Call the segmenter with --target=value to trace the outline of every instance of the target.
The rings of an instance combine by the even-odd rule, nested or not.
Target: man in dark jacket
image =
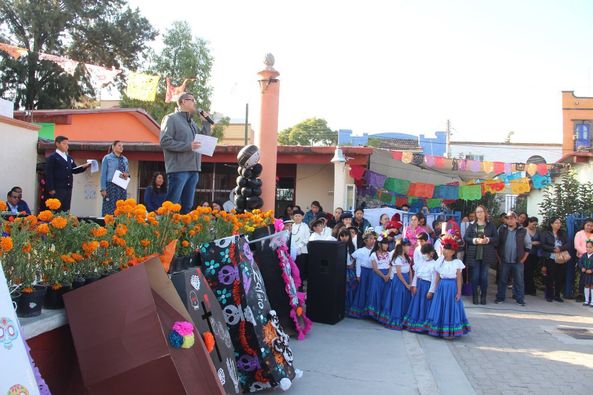
[[[73,159],[68,153],[69,143],[68,138],[64,136],[57,136],[55,139],[56,151],[47,157],[45,176],[46,188],[50,198],[57,198],[61,203],[60,211],[69,211],[70,209],[73,184],[73,174],[78,174],[83,172],[90,166],[90,162],[78,167]]]
[[[190,93],[183,93],[178,100],[178,111],[164,116],[161,126],[160,144],[163,149],[167,179],[168,190],[166,199],[174,203],[180,203],[182,207],[181,213],[187,213],[193,208],[196,187],[201,169],[201,154],[194,151],[200,148],[201,143],[194,141],[196,134],[211,135],[211,124],[205,120],[210,115],[204,112],[200,114],[203,126],[200,130],[193,118],[196,108],[195,98]]]
[[[512,211],[507,213],[506,218],[506,223],[499,228],[498,232],[499,236],[498,251],[502,266],[502,272],[498,284],[498,291],[495,303],[500,303],[504,301],[509,273],[512,273],[514,296],[518,304],[524,306],[524,264],[530,252],[525,247],[525,243],[526,229],[520,226],[517,222],[517,215]]]

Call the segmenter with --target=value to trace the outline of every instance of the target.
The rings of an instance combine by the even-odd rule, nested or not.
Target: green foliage
[[[539,206],[539,212],[544,218],[544,223],[548,223],[549,220],[554,217],[559,217],[564,220],[569,214],[588,214],[593,212],[593,201],[590,196],[593,196],[593,184],[589,182],[582,184],[577,180],[574,171],[570,171],[562,177],[561,181],[550,186],[544,190],[544,197]]]
[[[299,145],[303,146],[318,145],[333,145],[337,144],[338,131],[332,131],[328,126],[326,120],[319,118],[309,118],[289,128],[280,131],[278,137],[278,142],[283,145]]]
[[[135,69],[147,50],[146,43],[154,39],[157,33],[146,18],[142,17],[138,9],[132,10],[124,0],[72,0],[68,1],[46,0],[4,0],[0,2],[1,39],[29,50],[29,54],[16,60],[4,53],[0,53],[0,95],[14,100],[17,108],[35,109],[72,107],[86,97],[92,98],[95,94],[85,70],[79,66],[74,76],[69,75],[53,62],[39,60],[38,52],[68,57],[75,60],[107,67],[125,67]]]
[[[527,196],[525,195],[521,195],[516,198],[515,206],[512,210],[518,214],[523,212],[527,212]]]
[[[205,41],[200,38],[193,36],[189,23],[182,21],[176,21],[163,35],[164,47],[160,53],[151,55],[149,64],[143,70],[149,73],[153,73],[163,77],[158,88],[155,102],[147,102],[131,99],[123,94],[120,106],[124,108],[144,108],[157,122],[161,122],[164,116],[175,111],[176,103],[165,103],[166,91],[166,78],[170,78],[171,84],[175,86],[181,86],[187,80],[185,91],[192,93],[196,99],[196,108],[210,109],[212,89],[208,84],[210,78],[213,59]],[[229,122],[229,118],[224,118],[216,124],[213,132],[216,137],[222,137],[222,131]],[[195,120],[199,123],[199,116],[195,115]]]

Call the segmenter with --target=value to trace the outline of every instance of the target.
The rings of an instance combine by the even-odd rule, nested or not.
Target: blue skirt
[[[345,306],[345,310],[347,314],[354,302],[354,298],[356,295],[356,291],[358,287],[358,282],[356,278],[356,273],[354,268],[346,268],[346,289]]]
[[[385,289],[389,283],[387,283],[378,275],[374,272],[372,272],[371,277],[369,281],[367,303],[366,308],[364,313],[364,317],[369,317],[380,321],[380,314],[384,304],[384,300],[383,295]],[[385,275],[390,271],[387,269],[380,269],[381,273]]]
[[[380,321],[386,328],[397,330],[401,330],[403,326],[403,319],[408,309],[410,303],[411,295],[410,291],[405,286],[396,274],[386,286],[383,295],[384,304],[380,314]],[[409,280],[409,273],[401,273],[407,283]]]
[[[426,280],[418,279],[416,290],[417,288],[416,294],[412,296],[411,302],[407,312],[404,318],[403,325],[408,331],[415,332],[425,332],[424,326],[432,301],[426,298],[428,292],[430,288],[431,282]]]
[[[443,337],[450,337],[463,336],[472,330],[466,316],[462,299],[455,301],[457,290],[457,279],[441,279],[432,301],[427,318],[424,324],[424,328],[429,335]]]
[[[367,296],[370,278],[375,275],[371,268],[362,267],[361,270],[360,280],[356,289],[354,293],[353,299],[349,309],[347,312],[350,317],[355,318],[362,318],[367,304]]]

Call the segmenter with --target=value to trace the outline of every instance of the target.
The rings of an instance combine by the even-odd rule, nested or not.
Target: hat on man
[[[509,217],[513,217],[517,218],[517,214],[513,211],[508,211],[506,214],[507,219]]]
[[[293,210],[293,216],[298,214],[299,215],[303,216],[305,215],[303,211],[298,209],[297,210]]]
[[[312,220],[310,223],[310,227],[311,231],[314,231],[314,229],[316,226],[325,224],[325,220],[321,218],[319,218]]]

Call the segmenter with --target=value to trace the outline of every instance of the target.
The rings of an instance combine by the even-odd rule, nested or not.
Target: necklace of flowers
[[[285,283],[285,290],[289,296],[289,302],[291,306],[290,316],[294,322],[298,340],[304,340],[305,336],[310,330],[312,326],[312,322],[304,313],[303,308],[305,301],[305,294],[297,291],[301,283],[300,273],[294,261],[290,255],[285,240],[277,245],[276,252],[282,272],[282,277]],[[276,221],[274,224],[276,232],[280,232],[283,227],[282,221]]]

